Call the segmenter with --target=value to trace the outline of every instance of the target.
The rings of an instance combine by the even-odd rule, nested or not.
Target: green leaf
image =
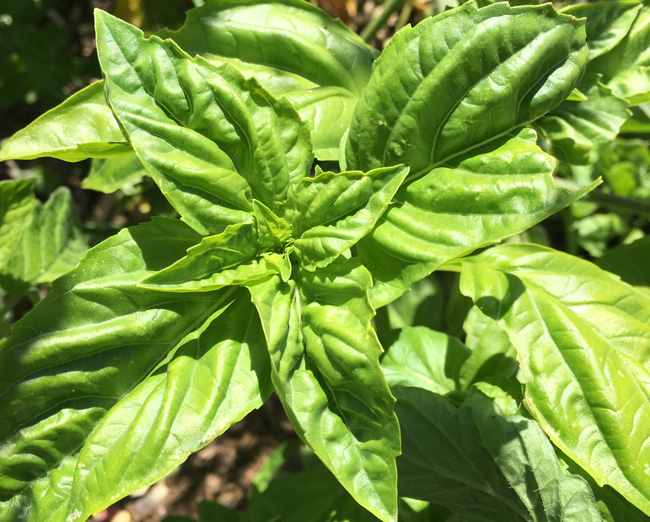
[[[419,387],[430,391],[434,393],[443,394],[460,389],[459,376],[460,369],[471,352],[464,344],[454,337],[421,326],[404,328],[400,333],[398,340],[389,348],[382,360],[382,367],[388,383],[390,387],[401,386]]]
[[[466,156],[451,160],[420,178],[404,185],[395,196],[392,204],[380,220],[376,228],[357,245],[359,255],[378,283],[372,290],[373,304],[378,307],[384,304],[381,299],[382,283],[396,288],[401,292],[407,291],[411,283],[425,277],[444,262],[523,231],[570,204],[593,188],[594,184],[572,194],[556,187],[552,176],[555,160],[537,148],[535,131],[524,129],[515,137],[505,137]]]
[[[165,42],[154,36],[145,41],[140,30],[97,10],[96,23],[99,56],[107,84],[109,102],[139,157],[153,178],[184,219],[201,233],[220,232],[228,225],[244,221],[250,216],[252,197],[257,198],[281,217],[281,209],[291,181],[307,176],[311,161],[308,131],[288,103],[275,100],[254,82],[247,81],[231,66],[216,68],[200,58],[191,59],[171,42]]]
[[[650,5],[644,5],[639,11],[633,24],[625,37],[614,49],[594,60],[589,67],[590,72],[603,74],[602,82],[613,91],[615,95],[625,99],[633,105],[650,101]]]
[[[253,200],[253,209],[257,226],[258,241],[263,248],[282,247],[292,238],[292,228],[291,224],[274,214],[268,207],[256,200]]]
[[[24,232],[19,242],[14,246],[12,255],[6,265],[0,268],[0,274],[11,276],[13,279],[29,283],[50,283],[74,267],[88,248],[82,232],[80,221],[69,191],[63,187],[53,192],[45,205],[38,204],[35,209],[33,219],[30,225]]]
[[[634,286],[650,291],[650,268],[649,264],[643,261],[650,258],[650,236],[646,236],[630,244],[621,245],[613,249],[606,251],[604,255],[598,259],[594,261],[596,265],[603,269],[620,276],[622,280]]]
[[[465,361],[460,369],[459,380],[464,389],[472,384],[490,377],[496,374],[500,374],[508,378],[513,377],[517,373],[518,367],[516,360],[516,352],[510,341],[506,332],[492,319],[483,314],[475,305],[470,310],[464,323],[463,328],[466,334],[465,345],[471,349],[471,354]]]
[[[619,133],[622,126],[631,115],[626,101],[614,95],[611,90],[600,83],[596,78],[592,78],[589,87],[582,89],[588,99],[584,101],[566,101],[554,110],[536,122],[535,126],[541,130],[544,137],[550,141],[552,153],[557,157],[574,165],[588,164],[594,151],[598,146],[613,141]]]
[[[397,514],[397,503],[395,457],[399,452],[399,428],[393,412],[393,400],[379,365],[379,359],[382,349],[370,325],[374,312],[368,303],[367,290],[371,284],[370,274],[354,260],[338,261],[314,272],[299,271],[295,279],[285,283],[277,276],[249,287],[260,315],[270,353],[274,386],[297,433],[315,452],[357,502],[384,521],[395,521]]]
[[[242,518],[242,522],[255,522],[277,520],[284,522],[377,522],[377,518],[359,505],[339,483],[335,477],[323,465],[317,464],[304,471],[299,472],[272,482],[267,490],[262,494],[254,498]]]
[[[0,269],[2,269],[13,254],[13,250],[25,231],[32,221],[37,203],[33,191],[33,180],[19,180],[15,181],[0,181]]]
[[[244,290],[182,295],[144,290],[137,286],[140,281],[183,256],[186,249],[201,239],[190,228],[177,220],[159,219],[124,231],[89,251],[78,267],[56,281],[52,292],[31,312],[14,326],[12,337],[0,347],[0,521],[11,522],[22,519],[67,522],[83,520],[122,497],[157,480],[252,409],[260,406],[268,393],[268,361],[257,316]]]
[[[617,46],[627,35],[642,6],[637,1],[619,0],[612,1],[601,1],[592,4],[588,3],[567,6],[562,12],[580,18],[586,18],[585,25],[589,50],[589,60],[605,54]]]
[[[266,278],[275,272],[268,267],[263,258],[258,258],[260,249],[255,228],[252,224],[230,225],[223,233],[203,238],[199,244],[188,249],[187,255],[168,267],[153,274],[141,283],[139,287],[174,292],[210,292],[231,285],[238,285]]]
[[[346,168],[366,171],[378,167],[405,163],[411,168],[411,177],[417,177],[457,156],[468,152],[535,120],[558,105],[568,96],[577,84],[586,63],[588,51],[585,41],[584,21],[556,13],[550,4],[512,8],[506,3],[498,3],[479,10],[470,1],[461,7],[424,20],[415,27],[402,29],[390,42],[373,69],[373,74],[355,111],[345,150]]]
[[[402,428],[403,454],[398,460],[400,493],[445,506],[457,516],[451,520],[467,522],[519,522],[523,520],[576,522],[601,520],[589,487],[581,477],[566,474],[559,463],[552,446],[537,423],[520,416],[507,416],[488,398],[476,390],[458,408],[447,398],[419,388],[395,387],[393,391],[397,398],[396,408]]]
[[[83,181],[81,186],[85,189],[99,191],[105,193],[112,193],[121,188],[124,184],[134,181],[147,175],[148,174],[142,163],[134,152],[130,152],[119,156],[108,158],[96,158],[92,161],[90,171],[87,177]]]
[[[322,11],[301,0],[208,1],[201,7],[188,12],[186,25],[179,32],[162,32],[163,36],[172,38],[190,54],[201,54],[216,64],[229,63],[242,72],[247,78],[254,77],[270,92],[277,97],[284,95],[310,126],[313,145],[317,157],[322,160],[337,160],[340,139],[349,126],[357,97],[366,84],[370,75],[372,62],[378,53],[340,22]]]
[[[646,463],[650,462],[650,448],[647,444],[650,422],[650,296],[628,285],[592,264],[569,255],[534,245],[501,245],[462,262],[461,290],[473,300],[485,314],[498,321],[518,351],[518,358],[526,385],[526,406],[558,447],[592,476],[600,486],[608,484],[645,513],[650,514],[650,475]]]
[[[18,159],[22,160],[48,156],[71,162],[79,161],[92,157],[109,157],[127,153],[132,149],[121,131],[110,109],[106,104],[102,82],[96,82],[80,91],[58,106],[47,112],[25,128],[11,137],[0,151],[0,161],[11,159]]]
[[[368,173],[356,172],[346,172],[338,173],[323,172],[312,178],[303,179],[296,187],[289,204],[288,217],[292,222],[295,238],[294,248],[302,266],[310,270],[326,266],[370,232],[388,206],[408,172],[408,168],[403,166],[374,169]]]

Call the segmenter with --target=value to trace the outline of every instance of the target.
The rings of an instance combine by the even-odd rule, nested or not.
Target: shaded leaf
[[[143,177],[148,174],[142,163],[134,152],[129,153],[114,157],[108,158],[97,158],[92,161],[90,171],[87,177],[83,181],[81,186],[85,189],[99,191],[105,193],[112,193],[118,190],[125,184],[136,180]]]
[[[13,255],[13,248],[20,240],[24,231],[32,221],[37,202],[33,194],[32,180],[19,180],[15,181],[0,181],[0,270]]]
[[[622,280],[630,284],[650,291],[650,265],[644,261],[650,258],[650,236],[646,236],[630,244],[621,245],[604,253],[602,257],[594,261],[596,265],[603,269],[620,276]]]
[[[397,398],[396,410],[402,427],[403,454],[398,460],[400,493],[445,506],[457,516],[453,520],[467,522],[522,521],[596,521],[601,520],[590,490],[585,481],[579,477],[566,474],[559,463],[552,446],[537,423],[520,416],[506,416],[482,393],[474,391],[458,408],[447,398],[422,389],[397,386],[392,389]]]

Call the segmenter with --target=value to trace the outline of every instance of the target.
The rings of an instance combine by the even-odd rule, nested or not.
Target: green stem
[[[598,191],[593,191],[584,196],[583,200],[590,201],[598,204],[603,207],[625,214],[643,214],[650,215],[650,201],[602,193]],[[555,182],[558,187],[574,192],[583,188],[575,182],[561,178],[555,178]]]
[[[371,42],[375,37],[378,32],[386,23],[391,15],[401,8],[405,0],[387,0],[383,6],[382,11],[376,17],[371,20],[361,33],[362,39],[366,42]]]

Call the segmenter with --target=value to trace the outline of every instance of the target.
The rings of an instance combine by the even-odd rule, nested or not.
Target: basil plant
[[[650,513],[650,278],[630,283],[590,262],[539,244],[501,243],[575,203],[601,182],[597,179],[569,191],[556,185],[553,174],[559,160],[585,164],[592,149],[614,139],[634,108],[650,101],[650,7],[630,0],[573,6],[560,13],[549,4],[512,7],[506,2],[469,2],[397,32],[381,54],[324,12],[300,0],[211,0],[189,12],[184,27],[150,36],[103,11],[96,11],[97,51],[104,79],[85,88],[6,141],[0,160],[48,156],[71,162],[95,158],[86,187],[110,193],[139,175],[150,177],[181,218],[158,217],[119,232],[84,253],[66,202],[35,204],[29,180],[0,182],[0,274],[28,284],[53,282],[51,292],[18,322],[0,345],[0,522],[79,522],[163,476],[276,393],[297,434],[325,466],[316,483],[331,484],[344,507],[312,513],[314,520],[396,521],[406,498],[429,502],[447,521],[641,521]],[[438,271],[457,272],[466,305],[458,334],[404,323],[392,343],[380,344],[378,313],[401,306]]]

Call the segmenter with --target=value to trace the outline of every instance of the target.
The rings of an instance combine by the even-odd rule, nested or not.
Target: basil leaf
[[[311,163],[309,137],[298,116],[286,102],[276,100],[228,66],[215,68],[200,58],[191,59],[173,44],[154,37],[146,41],[139,30],[106,14],[97,11],[98,51],[108,89],[108,100],[127,133],[138,156],[163,192],[186,220],[201,233],[219,232],[229,224],[245,221],[251,210],[251,200],[254,196],[279,215],[290,181],[307,175]]]
[[[213,291],[226,286],[243,284],[262,279],[276,272],[269,269],[262,258],[257,260],[260,249],[255,229],[252,224],[230,225],[224,232],[218,235],[204,237],[200,243],[188,249],[187,255],[168,267],[151,275],[140,284],[141,288],[146,288],[176,292],[204,292]]]
[[[565,207],[593,188],[594,184],[572,194],[555,187],[552,175],[556,160],[541,151],[535,143],[536,135],[532,130],[522,130],[518,136],[499,138],[496,142],[434,169],[423,177],[403,185],[394,198],[391,206],[380,219],[376,228],[357,245],[360,257],[379,283],[373,287],[371,297],[376,308],[396,297],[395,292],[386,292],[384,287],[389,286],[401,293],[407,290],[411,283],[426,276],[447,260],[467,254],[475,249],[501,240],[526,229]]]
[[[464,389],[472,384],[495,375],[502,375],[508,378],[514,377],[519,368],[516,358],[516,352],[510,341],[506,332],[493,320],[481,312],[478,307],[474,306],[470,310],[464,323],[463,328],[466,334],[465,345],[471,349],[471,355],[464,361],[459,373],[459,381]]]
[[[650,292],[650,267],[647,263],[639,261],[650,258],[650,236],[646,236],[630,244],[621,245],[613,249],[609,250],[600,258],[593,262],[601,268],[620,276],[622,280],[632,285]]]
[[[459,372],[471,352],[464,344],[454,337],[421,326],[419,327],[409,327],[402,329],[397,340],[388,350],[381,363],[387,381],[390,387],[401,386],[417,387],[428,390],[434,393],[443,394],[460,389]]]
[[[526,385],[526,405],[556,445],[595,479],[600,486],[608,484],[646,514],[650,513],[650,477],[645,463],[650,462],[650,449],[647,444],[650,421],[650,297],[591,264],[569,255],[534,245],[501,245],[462,262],[461,291],[473,299],[483,313],[496,320],[507,333],[516,349]]]
[[[302,180],[296,187],[289,202],[288,218],[292,220],[294,232],[296,238],[294,247],[302,266],[310,270],[327,265],[369,233],[389,204],[408,172],[408,168],[401,166],[373,170],[365,174],[361,172],[321,173],[312,178]]]
[[[425,20],[413,28],[402,29],[391,41],[377,62],[367,87],[355,111],[345,150],[346,168],[366,171],[378,167],[404,163],[409,166],[413,177],[421,175],[459,155],[464,154],[538,118],[555,107],[571,93],[584,70],[588,52],[585,42],[584,22],[555,12],[551,5],[512,8],[505,2],[479,9],[469,2],[458,8]]]
[[[92,161],[90,171],[87,177],[83,181],[81,186],[85,189],[99,191],[105,193],[112,193],[118,190],[126,183],[131,182],[148,175],[148,173],[135,153],[131,152],[118,156],[109,158],[96,158]]]
[[[650,6],[644,4],[639,11],[634,22],[625,37],[616,47],[609,52],[597,58],[591,63],[589,68],[590,72],[603,74],[602,82],[613,91],[615,95],[625,99],[632,105],[650,102],[650,49]]]
[[[19,242],[14,246],[12,255],[5,266],[0,266],[0,274],[9,276],[15,280],[28,283],[50,283],[74,267],[88,248],[82,232],[80,221],[69,191],[63,187],[53,192],[48,201],[43,205],[39,203],[35,209],[31,224],[25,229]]]
[[[370,75],[372,62],[378,53],[340,22],[306,2],[295,0],[272,1],[258,0],[247,2],[231,0],[208,2],[201,7],[188,12],[186,24],[179,32],[164,31],[161,36],[173,38],[188,54],[201,54],[216,64],[229,63],[242,72],[247,78],[254,77],[274,96],[285,96],[310,126],[316,156],[322,160],[337,160],[341,137],[349,125],[357,97],[366,84]]]
[[[551,150],[556,157],[575,165],[581,165],[590,163],[592,153],[598,146],[613,141],[619,133],[622,126],[631,115],[626,101],[614,95],[611,90],[600,83],[597,79],[593,77],[586,81],[582,82],[587,84],[583,90],[587,97],[587,101],[566,101],[535,123],[535,127],[540,129],[542,133],[551,143]]]
[[[602,1],[592,4],[583,4],[571,5],[562,10],[563,13],[569,14],[577,18],[586,18],[585,24],[590,61],[597,57],[605,54],[613,49],[626,37],[642,6],[636,1],[619,0],[615,1]]]
[[[18,180],[14,181],[0,181],[0,237],[2,241],[0,245],[0,267],[3,267],[12,256],[14,247],[20,240],[23,233],[33,220],[34,210],[37,204],[33,191],[32,180]]]
[[[92,157],[108,157],[128,153],[132,149],[121,131],[105,99],[103,82],[96,82],[75,94],[58,106],[47,112],[10,138],[0,150],[0,161],[11,159],[22,160],[48,156],[71,162],[79,161]]]
[[[396,473],[394,460],[399,451],[399,428],[393,412],[393,401],[380,368],[378,360],[382,350],[370,325],[374,312],[368,303],[367,290],[371,283],[370,274],[354,260],[336,262],[314,272],[300,271],[296,280],[284,282],[277,276],[250,287],[254,302],[260,314],[270,353],[274,386],[296,431],[314,451],[356,501],[382,520],[395,520],[397,515]]]
[[[23,518],[58,522],[82,520],[108,506],[117,499],[164,476],[186,458],[262,402],[267,395],[268,358],[263,347],[259,323],[245,291],[226,290],[187,297],[138,288],[139,281],[183,256],[186,249],[201,239],[189,227],[176,220],[158,219],[124,231],[89,251],[78,267],[55,282],[53,290],[31,313],[15,325],[12,336],[0,349],[0,521],[8,522]]]
[[[475,390],[458,408],[446,397],[418,388],[397,386],[392,389],[397,398],[396,410],[402,427],[403,454],[398,460],[400,493],[444,506],[464,522],[492,522],[496,520],[507,522],[534,521],[597,521],[601,518],[588,485],[581,477],[567,474],[559,463],[552,446],[537,423],[521,416],[506,416],[489,398]]]

